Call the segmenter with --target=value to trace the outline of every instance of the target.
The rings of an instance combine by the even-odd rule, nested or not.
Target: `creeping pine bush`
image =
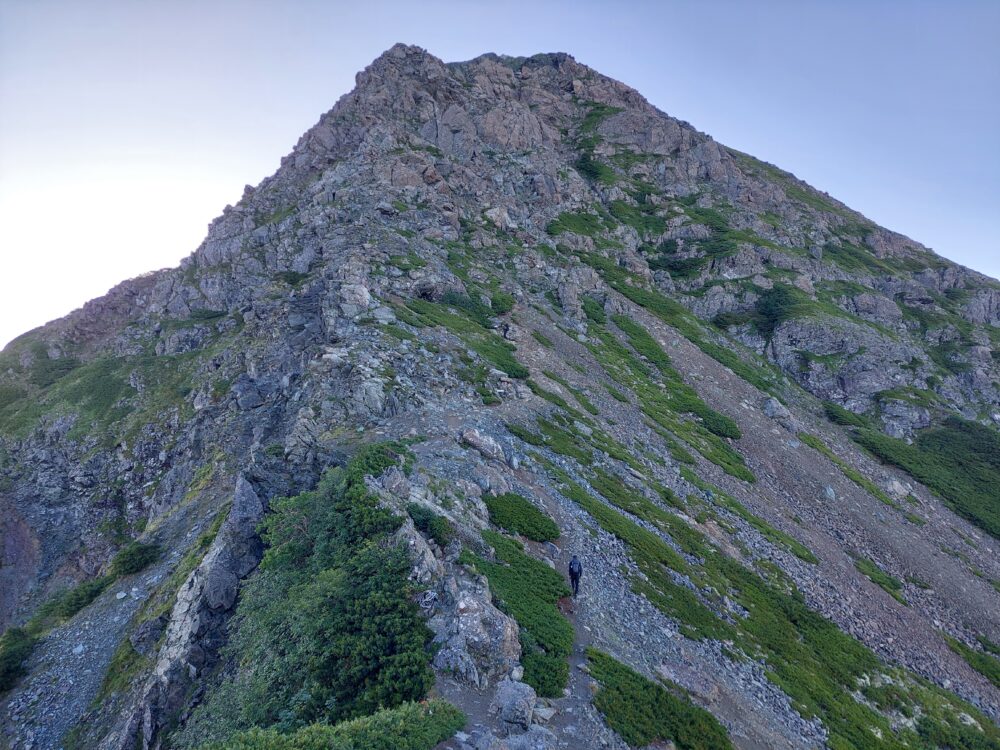
[[[514,308],[515,298],[510,293],[502,292],[495,292],[491,297],[491,307],[494,314],[501,315],[505,314]]]
[[[26,673],[24,664],[32,650],[35,639],[24,630],[16,627],[8,629],[0,638],[0,695],[13,687],[17,680]]]
[[[464,725],[466,718],[457,708],[441,700],[432,700],[425,703],[406,703],[396,708],[383,710],[371,715],[333,725],[315,724],[288,734],[282,734],[272,729],[254,729],[236,735],[229,740],[204,746],[202,750],[429,750],[453,735]]]
[[[541,542],[557,540],[560,534],[557,524],[548,516],[534,506],[527,498],[515,493],[506,493],[484,498],[492,523],[509,532],[519,534],[532,540]]]
[[[609,725],[631,746],[644,747],[658,741],[671,742],[680,750],[718,750],[732,747],[725,729],[709,712],[691,703],[676,685],[670,685],[671,690],[644,677],[606,654],[592,648],[587,651],[591,676],[601,685],[594,699],[594,704],[607,720]]]
[[[826,401],[823,403],[825,414],[829,420],[839,425],[846,426],[866,427],[870,426],[870,421],[863,415],[856,414],[833,402]]]
[[[454,537],[454,528],[449,520],[426,507],[415,503],[409,503],[407,507],[407,511],[413,521],[414,525],[420,532],[429,536],[441,547],[445,547]]]
[[[952,416],[943,425],[918,432],[912,445],[874,430],[859,430],[854,437],[857,442],[884,462],[902,468],[943,498],[955,511],[995,537],[1000,538],[1000,504],[996,500],[996,489],[1000,482],[1000,431]]]
[[[757,316],[756,323],[759,330],[766,338],[770,338],[778,327],[788,320],[798,317],[808,310],[812,303],[808,295],[797,288],[786,284],[775,284],[772,288],[764,293],[757,302],[756,308]]]
[[[1000,660],[988,653],[979,652],[954,638],[946,635],[945,638],[950,648],[958,654],[974,669],[982,674],[996,687],[1000,690]],[[988,648],[991,644],[987,639],[983,648]]]
[[[159,557],[160,549],[158,545],[133,541],[118,552],[111,564],[111,573],[116,576],[133,574],[139,572],[147,567]]]
[[[27,626],[33,632],[42,632],[57,621],[68,619],[95,600],[115,579],[111,576],[103,576],[85,581],[71,588],[64,589],[55,594],[47,601],[41,605]]]
[[[606,316],[603,305],[592,297],[586,296],[581,299],[581,301],[584,311],[588,319],[599,324],[604,324],[606,321]]]
[[[247,583],[231,625],[225,655],[240,667],[215,688],[173,742],[178,747],[193,747],[208,741],[221,741],[252,727],[272,728],[285,734],[315,723],[337,723],[424,698],[433,683],[429,647],[431,635],[413,601],[406,550],[388,541],[403,520],[383,507],[365,485],[364,475],[379,475],[397,462],[405,448],[396,444],[378,444],[362,450],[346,467],[329,471],[315,491],[274,501],[261,529],[267,548],[258,573]]]

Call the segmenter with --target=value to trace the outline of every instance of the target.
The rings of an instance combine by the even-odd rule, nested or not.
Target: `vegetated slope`
[[[672,741],[679,747],[997,747],[1000,572],[996,530],[998,285],[876,225],[782,171],[726,148],[650,106],[638,93],[559,54],[445,64],[418,48],[395,46],[359,75],[357,87],[305,134],[277,171],[214,221],[204,244],[177,268],[125,283],[66,318],[24,335],[0,354],[0,505],[4,552],[0,619],[11,627],[0,642],[3,735],[13,747],[431,747],[464,726],[449,747],[622,747]],[[584,562],[583,598],[571,604],[561,574],[573,553]]]

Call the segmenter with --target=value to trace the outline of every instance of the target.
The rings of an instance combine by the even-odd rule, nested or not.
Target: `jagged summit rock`
[[[1000,518],[995,489],[1000,478],[1000,283],[946,260],[774,167],[727,147],[651,105],[640,93],[560,53],[445,63],[419,47],[398,44],[358,74],[356,86],[302,136],[275,171],[212,222],[204,242],[178,266],[124,282],[97,301],[15,340],[0,355],[0,626],[17,626],[3,639],[0,726],[10,747],[194,748],[258,725],[287,729],[392,709],[378,720],[421,725],[437,714],[449,736],[460,723],[440,704],[405,705],[432,693],[464,711],[469,721],[448,748],[690,746],[689,726],[717,747],[817,747],[869,742],[997,747],[1000,694],[990,675],[1000,634]],[[365,626],[346,631],[336,603],[347,599],[393,634],[372,650]],[[584,562],[583,595],[573,603],[560,577],[574,553]],[[329,649],[352,643],[375,666],[355,683],[350,659]],[[362,577],[345,574],[378,555]],[[386,692],[362,705],[371,684]],[[397,668],[413,678],[382,681]]]

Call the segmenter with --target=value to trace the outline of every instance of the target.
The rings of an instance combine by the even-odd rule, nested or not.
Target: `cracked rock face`
[[[165,639],[157,655],[154,670],[131,714],[122,717],[119,726],[101,745],[105,748],[157,748],[162,740],[160,729],[174,718],[192,684],[213,663],[224,640],[225,622],[235,603],[239,584],[257,565],[263,552],[263,546],[257,534],[257,525],[263,516],[265,506],[245,477],[241,475],[237,478],[230,510],[209,550],[179,590],[166,627]]]

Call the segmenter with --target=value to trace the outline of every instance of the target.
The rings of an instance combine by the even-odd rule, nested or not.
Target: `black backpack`
[[[582,573],[582,565],[578,559],[575,559],[570,562],[569,569],[570,574],[575,577],[579,577]]]

